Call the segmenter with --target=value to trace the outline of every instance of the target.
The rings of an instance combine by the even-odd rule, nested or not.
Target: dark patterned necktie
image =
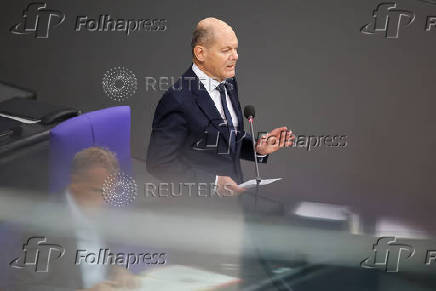
[[[227,105],[227,100],[225,91],[225,87],[226,85],[222,83],[220,83],[217,87],[217,89],[220,93],[221,101],[228,127],[229,131],[229,138],[231,153],[235,153],[236,148],[236,144],[235,140],[236,138],[236,134],[234,126],[230,112]]]

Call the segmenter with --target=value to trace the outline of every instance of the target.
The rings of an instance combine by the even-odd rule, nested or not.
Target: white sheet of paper
[[[247,181],[239,185],[241,187],[248,189],[255,188],[256,186],[256,180],[254,179]],[[274,182],[283,179],[281,178],[275,178],[273,179],[262,179],[260,183],[260,186],[262,186],[270,184]]]
[[[165,267],[158,268],[149,272],[144,272],[140,278],[140,287],[133,290],[148,290],[171,291],[177,290],[178,291],[189,291],[212,290],[218,288],[235,284],[241,280],[237,277],[233,277],[221,274],[186,266],[178,265],[173,265]],[[116,289],[121,291],[122,289]]]
[[[18,121],[22,123],[29,124],[34,124],[39,122],[42,120],[31,120],[23,118],[12,116],[6,114],[0,113],[0,116],[12,119]]]

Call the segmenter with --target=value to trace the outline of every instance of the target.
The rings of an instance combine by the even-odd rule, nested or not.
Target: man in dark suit
[[[245,190],[237,185],[243,181],[240,158],[254,161],[253,137],[245,132],[242,112],[238,97],[238,90],[235,74],[235,68],[238,57],[238,40],[232,28],[224,22],[215,18],[206,18],[199,22],[193,34],[192,45],[193,63],[178,82],[163,95],[156,108],[147,156],[147,170],[153,175],[166,182],[193,183],[214,183],[219,191],[240,192]],[[290,147],[294,138],[286,126],[272,130],[255,144],[259,162],[266,162],[267,155],[283,147]]]

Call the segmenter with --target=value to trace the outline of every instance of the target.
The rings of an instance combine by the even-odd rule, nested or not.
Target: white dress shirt
[[[224,83],[225,81],[220,82],[210,77],[204,72],[193,62],[192,69],[202,83],[209,94],[214,103],[216,108],[220,114],[223,120],[226,120],[224,111],[221,100],[220,93],[217,88],[220,83]],[[229,111],[232,118],[233,125],[236,130],[241,130],[237,127],[239,126],[238,121],[237,115],[234,109],[231,101],[227,93],[227,88],[225,88],[227,105]],[[260,155],[256,155],[260,158],[266,157],[266,155]],[[218,176],[216,176],[215,185],[217,185]]]
[[[221,102],[221,98],[220,91],[216,88],[221,83],[214,79],[213,79],[200,69],[196,64],[192,64],[192,69],[209,94],[215,104],[216,108],[220,114],[222,119],[226,120],[226,115],[224,114],[224,110],[223,106]],[[232,117],[233,127],[237,130],[239,130],[238,117],[233,107],[232,102],[229,97],[227,93],[227,87],[226,90],[226,95],[227,107]],[[268,155],[261,155],[257,154],[257,157],[261,159]],[[217,185],[218,179],[218,175],[215,178],[215,185]],[[225,81],[220,82],[224,83]]]
[[[221,100],[220,93],[216,87],[221,83],[214,79],[210,77],[205,73],[194,63],[192,66],[192,69],[202,83],[209,94],[214,103],[216,108],[220,114],[224,121],[226,119],[224,111]],[[227,107],[230,113],[232,120],[233,125],[236,130],[239,130],[238,118],[227,92],[227,87],[225,90],[226,95]],[[224,84],[225,81],[220,82]]]
[[[214,103],[216,108],[220,114],[223,120],[226,120],[224,110],[222,105],[220,92],[218,91],[217,87],[220,83],[224,83],[225,81],[220,82],[210,77],[205,73],[193,62],[192,69],[204,86]],[[225,88],[226,99],[227,103],[227,107],[229,111],[232,118],[232,122],[235,129],[238,130],[238,119],[235,111],[234,111],[232,103],[227,93],[227,88]],[[215,185],[217,185],[218,177],[216,175],[215,181]]]
[[[85,250],[99,255],[99,250],[104,247],[95,227],[93,227],[92,223],[86,216],[77,204],[69,191],[67,189],[66,194],[67,205],[71,212],[74,231],[77,245],[77,249]],[[90,288],[97,284],[106,280],[107,267],[103,265],[91,264],[86,264],[84,261],[79,266],[81,271],[83,284],[83,288]]]

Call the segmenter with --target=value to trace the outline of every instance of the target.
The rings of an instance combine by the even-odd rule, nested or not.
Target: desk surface
[[[4,137],[0,139],[0,161],[12,154],[16,151],[28,146],[33,145],[38,143],[49,139],[49,135],[50,129],[54,126],[46,126],[38,124],[26,124],[22,125],[22,129],[20,133],[15,135]]]

